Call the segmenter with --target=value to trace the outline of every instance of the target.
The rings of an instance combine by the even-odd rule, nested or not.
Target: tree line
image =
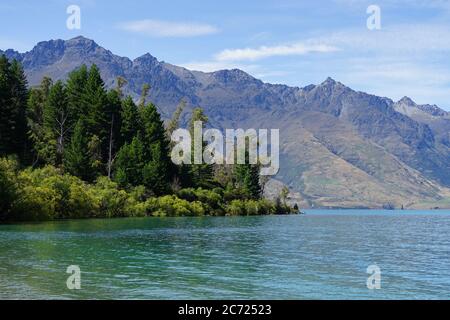
[[[157,107],[148,98],[150,87],[145,83],[139,101],[135,102],[132,97],[124,95],[125,78],[117,77],[115,89],[107,89],[96,64],[89,67],[84,65],[69,74],[66,81],[55,81],[45,76],[38,87],[28,88],[26,77],[20,63],[2,56],[0,60],[0,157],[7,158],[15,157],[17,165],[13,165],[5,160],[0,168],[0,188],[0,197],[7,197],[7,178],[26,169],[30,175],[34,170],[75,177],[87,185],[98,184],[99,180],[113,182],[116,189],[131,193],[136,187],[141,189],[140,202],[165,196],[173,196],[177,199],[188,190],[195,195],[200,190],[214,190],[219,195],[222,209],[233,201],[261,201],[262,189],[258,165],[212,165],[208,164],[174,165],[170,158],[170,134],[179,127],[180,116],[185,110],[185,102],[181,103],[165,126]],[[192,131],[195,120],[206,123],[208,119],[201,108],[196,108],[192,111],[190,125]],[[198,201],[197,197],[191,196],[191,201]],[[47,170],[50,166],[57,171]],[[17,170],[13,174],[7,170]],[[216,208],[221,214],[226,212]]]

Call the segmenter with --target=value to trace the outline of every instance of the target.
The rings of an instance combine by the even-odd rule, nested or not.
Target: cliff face
[[[88,39],[79,37],[67,41],[55,40],[38,43],[34,49],[26,53],[19,53],[11,49],[4,52],[9,58],[15,58],[23,63],[30,85],[37,85],[45,75],[55,79],[64,79],[70,71],[83,64],[98,64],[107,87],[114,87],[117,75],[127,79],[126,93],[138,98],[143,83],[148,83],[152,86],[150,99],[157,104],[164,117],[169,117],[183,97],[190,106],[202,106],[209,117],[211,126],[222,128],[279,128],[281,143],[281,169],[277,178],[290,187],[295,193],[299,201],[306,205],[341,207],[380,207],[384,204],[391,203],[397,206],[414,207],[450,207],[450,114],[436,106],[428,105],[418,105],[408,98],[395,102],[389,99],[355,91],[330,78],[320,84],[300,88],[265,83],[240,70],[235,69],[206,73],[190,70],[159,61],[148,53],[134,60],[117,56]],[[183,118],[186,122],[189,115],[186,111]]]

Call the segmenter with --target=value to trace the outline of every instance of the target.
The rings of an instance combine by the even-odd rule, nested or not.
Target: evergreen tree
[[[70,73],[66,82],[66,88],[68,99],[68,105],[70,112],[73,116],[74,119],[79,119],[79,118],[88,114],[88,106],[82,103],[82,97],[85,91],[89,73],[86,65],[82,65],[80,68],[76,69]]]
[[[91,155],[94,157],[92,164],[96,171],[96,175],[101,175],[106,173],[108,154],[110,127],[108,120],[108,100],[106,91],[104,87],[104,83],[101,77],[98,67],[94,63],[89,70],[85,86],[82,94],[80,104],[85,112],[79,117],[85,119],[86,127],[85,135],[87,136],[90,143],[91,150],[95,153]],[[98,157],[97,151],[100,150],[100,157]],[[81,74],[79,77],[82,78]]]
[[[28,93],[26,76],[21,64],[17,60],[13,60],[11,64],[11,72],[12,78],[11,93],[13,109],[16,110],[16,122],[15,126],[14,139],[16,146],[16,152],[22,161],[23,162],[29,162],[31,159],[31,154],[29,151],[30,146],[27,133],[28,129],[26,116]]]
[[[53,141],[47,141],[48,144],[56,144],[55,155],[54,154],[55,163],[53,164],[59,165],[63,163],[64,148],[68,137],[67,137],[72,119],[69,113],[68,102],[66,90],[62,81],[58,81],[51,87],[43,113],[43,119],[44,129],[47,133],[46,137],[50,138]]]
[[[167,151],[160,141],[159,141],[151,145],[151,160],[146,163],[143,169],[143,185],[145,186],[155,194],[160,195],[167,193],[169,190],[169,184],[170,180],[169,171],[170,165],[169,160],[167,156]]]
[[[25,154],[27,143],[26,135],[27,131],[26,113],[27,97],[27,82],[22,67],[17,61],[9,62],[4,55],[0,57],[0,148],[0,155],[16,154],[20,156],[23,161]]]
[[[29,131],[29,138],[32,145],[33,155],[33,166],[39,162],[54,163],[49,160],[55,153],[54,148],[56,146],[48,143],[50,138],[44,129],[44,110],[52,84],[52,80],[48,77],[44,77],[39,88],[31,88],[29,95],[27,106],[27,116]]]
[[[95,172],[93,171],[89,147],[89,140],[85,134],[86,130],[85,120],[82,118],[78,120],[78,121],[75,127],[74,132],[69,145],[65,150],[65,154],[64,161],[65,168],[69,173],[78,177],[86,181],[92,181],[95,176]]]
[[[163,154],[169,155],[169,142],[166,137],[165,131],[164,124],[159,114],[155,105],[151,103],[143,107],[139,111],[141,127],[142,132],[140,133],[143,141],[146,147],[146,156],[151,159],[151,149],[153,144],[160,142],[161,146]]]
[[[172,163],[169,156],[169,142],[166,137],[164,125],[155,105],[150,103],[140,109],[140,122],[142,126],[142,132],[140,133],[144,146],[144,155],[147,163],[146,163],[144,175],[144,185],[156,194],[163,194],[168,190],[172,175],[171,171]]]
[[[186,177],[187,176],[182,177],[182,181],[191,181],[194,187],[199,187],[210,188],[214,186],[213,175],[213,165],[204,163],[200,164],[195,164],[193,160],[188,170],[183,170],[185,175],[186,173],[190,176]],[[192,140],[192,159],[194,159],[194,123],[197,121],[202,121],[203,128],[208,121],[208,117],[206,116],[201,108],[195,108],[193,111],[190,124],[190,132]],[[203,159],[203,150],[206,144],[202,144],[202,161]]]
[[[132,98],[129,95],[122,103],[121,116],[120,139],[120,146],[126,143],[130,143],[133,139],[138,133],[140,127],[140,123],[139,114],[137,107]]]
[[[10,68],[10,64],[7,58],[3,54],[0,58],[0,129],[0,155],[4,155],[11,154],[14,149],[13,142],[14,144],[15,111],[11,102],[11,84],[12,78]]]
[[[259,180],[259,173],[260,169],[258,165],[254,165],[246,163],[244,164],[237,164],[235,167],[235,172],[237,185],[243,192],[247,198],[254,199],[260,199],[262,193],[261,186]]]
[[[114,179],[118,184],[124,187],[143,185],[143,169],[145,165],[144,149],[144,145],[139,136],[133,138],[132,143],[127,143],[123,145],[119,152],[115,161],[115,168]]]
[[[98,67],[94,64],[90,68],[85,88],[81,97],[81,104],[86,110],[87,117],[86,119],[87,129],[86,133],[90,136],[96,135],[100,140],[103,147],[105,142],[107,146],[107,140],[109,129],[107,118],[107,110],[108,104],[106,92],[104,88],[104,83],[101,77]],[[106,155],[106,148],[104,148],[104,155]]]

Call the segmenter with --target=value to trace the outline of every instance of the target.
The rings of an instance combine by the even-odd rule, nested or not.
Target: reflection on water
[[[148,218],[101,220],[87,220],[0,226],[0,298],[157,299],[381,299],[448,299],[450,295],[450,211],[421,212],[365,211],[334,211],[311,211],[303,216],[220,217],[188,218]],[[79,265],[81,269],[81,290],[68,290],[66,286],[66,270],[69,265]],[[381,268],[381,290],[368,290],[366,284],[368,266],[374,264]]]

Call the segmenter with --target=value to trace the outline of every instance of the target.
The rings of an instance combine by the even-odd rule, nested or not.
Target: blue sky
[[[225,1],[166,1],[44,0],[40,1],[28,0],[16,1],[2,0],[0,4],[0,49],[14,48],[22,52],[29,50],[39,41],[61,38],[66,39],[81,35],[92,39],[115,54],[135,58],[148,52],[160,60],[198,70],[209,71],[227,68],[240,68],[267,82],[301,86],[320,83],[330,76],[355,89],[391,98],[397,100],[406,95],[419,103],[436,104],[450,111],[450,0],[335,0],[307,1],[295,0]],[[69,5],[78,5],[81,10],[81,30],[70,30],[65,26],[68,15],[65,11]],[[366,23],[369,16],[366,11],[370,4],[377,4],[381,10],[381,30],[368,30]]]

